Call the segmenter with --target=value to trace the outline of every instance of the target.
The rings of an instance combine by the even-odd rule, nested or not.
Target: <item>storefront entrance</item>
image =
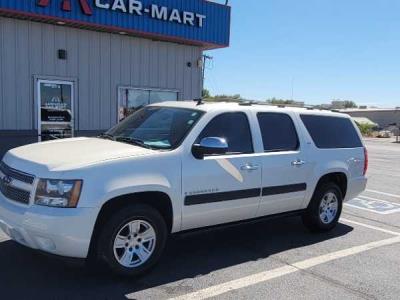
[[[38,125],[39,141],[44,141],[61,138],[69,138],[74,136],[74,122],[73,118],[74,114],[73,108],[74,100],[74,83],[69,81],[39,80],[37,81],[38,101]]]

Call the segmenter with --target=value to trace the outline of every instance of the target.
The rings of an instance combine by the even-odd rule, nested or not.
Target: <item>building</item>
[[[230,23],[230,7],[205,0],[22,0],[16,1],[0,0],[0,157],[10,148],[28,143],[64,137],[95,135],[110,128],[135,109],[147,104],[161,101],[200,98],[202,89],[202,59],[204,50],[227,47],[229,43]]]
[[[348,109],[340,110],[340,112],[346,113],[352,117],[357,118],[366,118],[377,124],[379,128],[384,129],[390,127],[394,124],[397,124],[397,126],[400,126],[400,109],[396,108],[397,109],[388,109],[370,108],[365,109]]]
[[[331,103],[331,109],[344,109],[346,104],[346,102],[345,101],[337,100],[333,100]]]

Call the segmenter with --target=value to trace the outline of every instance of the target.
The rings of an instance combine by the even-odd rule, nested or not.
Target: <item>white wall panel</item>
[[[78,83],[75,110],[76,130],[104,130],[115,124],[117,117],[117,91],[119,86],[147,87],[178,90],[180,99],[192,99],[201,96],[201,69],[197,67],[196,61],[201,57],[202,51],[198,47],[155,41],[139,38],[33,22],[0,17],[0,130],[32,130],[36,128],[36,115],[34,91],[34,75],[43,78],[44,76],[75,79]],[[58,60],[58,49],[67,49],[67,60]],[[192,62],[192,68],[187,67],[187,62]]]

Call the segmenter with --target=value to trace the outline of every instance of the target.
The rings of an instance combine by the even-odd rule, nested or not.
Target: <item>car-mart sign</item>
[[[186,11],[181,11],[175,8],[170,9],[166,6],[160,6],[156,4],[152,4],[148,7],[144,6],[142,1],[134,0],[95,0],[93,5],[97,8],[127,13],[138,16],[148,15],[152,18],[186,25],[203,27],[206,16],[202,14]],[[79,3],[84,14],[92,16],[93,12],[88,0],[77,0]],[[72,7],[71,0],[61,0],[61,9],[65,11],[71,11]],[[49,6],[51,0],[38,0],[37,4],[40,6],[45,7]]]
[[[203,46],[205,48],[216,48],[228,46],[230,29],[230,7],[205,0],[20,0],[16,1],[0,0],[0,14],[3,15],[27,18],[37,21],[43,21],[69,25],[76,27],[83,27],[98,30],[124,33],[163,40],[167,40]]]

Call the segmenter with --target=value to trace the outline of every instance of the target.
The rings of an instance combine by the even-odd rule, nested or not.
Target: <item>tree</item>
[[[274,97],[275,98],[267,99],[267,103],[274,105],[288,105],[293,104],[296,102],[292,100],[290,100],[278,99]]]
[[[215,95],[212,99],[217,102],[241,102],[239,101],[243,99],[242,98],[240,94],[229,95],[223,94],[221,95]]]
[[[358,108],[357,104],[353,101],[346,100],[345,102],[344,100],[344,104],[345,108]]]
[[[202,98],[210,98],[212,97],[210,91],[207,89],[203,89],[202,92]]]
[[[333,99],[331,103],[332,103],[333,108],[337,109],[346,108],[358,108],[357,104],[353,101],[349,100]]]
[[[373,130],[375,126],[371,124],[364,123],[360,123],[356,122],[357,126],[359,127],[360,131],[363,136],[369,136],[371,135]]]

